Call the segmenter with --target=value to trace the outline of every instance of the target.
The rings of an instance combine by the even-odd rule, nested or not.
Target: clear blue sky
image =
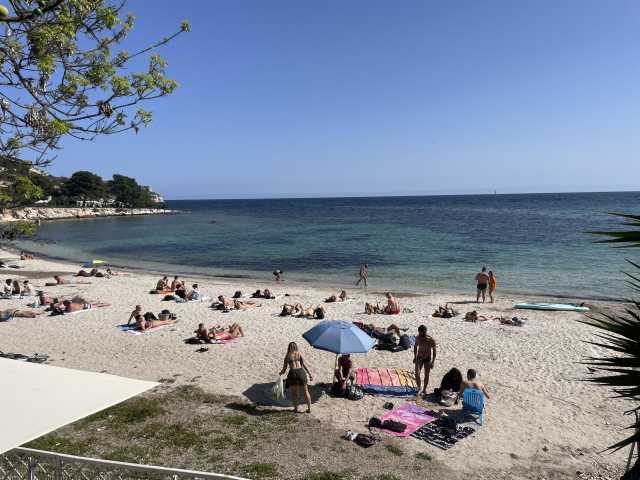
[[[181,84],[176,94],[147,105],[156,117],[151,127],[139,133],[104,138],[92,143],[67,142],[51,172],[65,175],[79,169],[90,169],[106,177],[116,172],[134,176],[171,198],[206,198],[255,196],[456,193],[613,190],[638,188],[640,177],[640,3],[636,0],[464,1],[442,2],[416,1],[256,1],[130,0],[127,8],[137,15],[137,27],[124,44],[128,50],[172,32],[184,18],[190,20],[193,31],[160,51],[169,63],[169,75]]]

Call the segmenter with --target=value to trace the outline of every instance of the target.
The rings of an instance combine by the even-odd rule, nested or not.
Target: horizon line
[[[504,196],[527,195],[574,194],[583,194],[628,193],[640,193],[640,190],[595,190],[591,191],[556,191],[534,192],[518,192],[500,193],[496,191],[492,193],[487,192],[483,193],[446,193],[412,194],[407,193],[403,194],[388,194],[384,193],[376,194],[354,194],[338,195],[334,194],[324,195],[316,195],[300,196],[300,194],[281,194],[284,196],[250,196],[238,197],[234,196],[214,197],[176,198],[166,198],[165,201],[196,201],[219,200],[285,200],[318,199],[371,198],[434,197],[457,196]]]

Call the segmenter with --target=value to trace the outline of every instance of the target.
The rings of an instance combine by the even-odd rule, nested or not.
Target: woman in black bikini
[[[307,413],[311,413],[311,406],[310,395],[308,389],[308,381],[312,381],[313,378],[295,342],[291,342],[288,346],[287,353],[284,360],[283,368],[280,373],[281,377],[289,369],[286,381],[286,386],[291,388],[291,394],[294,408],[294,412],[298,413],[298,403],[299,405],[298,390],[301,386],[305,402],[307,405]]]

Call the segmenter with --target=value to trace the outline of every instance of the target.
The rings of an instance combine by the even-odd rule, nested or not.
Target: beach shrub
[[[387,451],[396,456],[401,456],[405,453],[400,448],[394,445],[386,445],[385,448]]]

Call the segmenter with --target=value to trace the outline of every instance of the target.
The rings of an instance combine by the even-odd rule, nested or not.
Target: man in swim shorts
[[[421,325],[418,329],[418,335],[414,347],[414,358],[416,382],[419,393],[426,394],[428,385],[430,372],[434,365],[436,357],[436,342],[431,336],[427,335],[427,326]],[[424,382],[421,382],[420,374],[424,367]],[[421,383],[423,387],[421,392]]]
[[[482,296],[482,301],[484,304],[485,300],[486,292],[488,287],[489,281],[489,276],[485,266],[483,266],[481,272],[477,274],[475,278],[477,285],[477,297],[476,302],[479,303],[480,296]]]

